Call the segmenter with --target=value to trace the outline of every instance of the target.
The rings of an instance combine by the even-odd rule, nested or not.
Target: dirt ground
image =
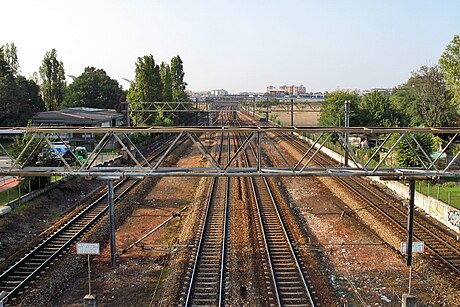
[[[401,294],[407,292],[409,271],[399,253],[388,246],[351,214],[343,214],[353,211],[349,203],[345,203],[340,199],[346,199],[344,192],[334,187],[332,181],[313,178],[285,178],[281,180],[287,189],[293,209],[298,215],[309,235],[307,242],[302,242],[301,248],[315,254],[322,266],[317,272],[328,280],[339,297],[350,306],[400,306]],[[96,294],[99,306],[154,306],[160,301],[166,306],[162,287],[170,269],[168,264],[176,249],[180,250],[186,248],[183,243],[176,245],[180,228],[187,219],[188,210],[183,213],[183,220],[177,217],[171,222],[125,253],[120,253],[137,239],[170,217],[173,213],[194,202],[200,178],[196,177],[162,177],[154,186],[147,178],[143,184],[152,185],[150,192],[143,195],[137,195],[141,200],[131,215],[116,232],[118,257],[116,267],[110,267],[110,246],[102,249],[101,255],[92,258],[92,292]],[[88,291],[87,266],[82,266],[80,275],[75,281],[52,305],[57,306],[81,306],[83,298]],[[412,283],[413,290],[417,295],[421,306],[449,305],[443,302],[439,303],[435,300],[434,286],[414,272]],[[245,270],[253,271],[254,260],[238,262],[237,252],[232,251],[232,256],[235,260],[233,272],[242,276],[239,283],[234,283],[234,292],[235,296],[239,285],[245,285],[250,290],[258,285]],[[202,165],[203,161],[197,152],[189,152],[177,165]],[[233,214],[246,213],[243,204],[247,196],[244,192],[236,198]],[[27,213],[18,212],[23,219],[27,219],[36,212],[47,212],[47,203],[42,203],[36,210],[32,206]],[[245,300],[236,297],[231,301],[248,307],[255,302],[260,302],[262,298],[250,297]],[[249,251],[251,242],[245,239],[233,241],[233,246]],[[40,219],[48,219],[47,215],[32,220],[31,225],[21,230],[19,237],[35,225],[41,225]],[[69,191],[57,191],[56,198],[47,198],[48,203],[55,203]],[[245,226],[253,222],[247,215],[239,221]],[[82,187],[78,186],[75,196],[84,194],[84,186],[82,182]],[[0,217],[0,231],[7,228]],[[240,233],[239,229],[232,225],[231,232]],[[53,209],[49,214],[59,216]],[[63,203],[61,211],[66,212],[66,207]],[[313,113],[298,113],[310,115],[310,120]],[[2,231],[0,242],[4,237]],[[306,123],[296,125],[311,125]]]
[[[351,197],[349,193],[342,188],[338,187],[332,178],[316,178],[312,177],[296,178],[281,178],[292,200],[292,206],[298,211],[306,229],[311,234],[310,243],[302,248],[318,251],[318,257],[322,258],[326,266],[325,273],[343,301],[353,306],[400,306],[402,294],[408,292],[409,278],[409,269],[406,265],[403,257],[394,249],[386,244],[356,217],[356,210],[365,210],[360,203]],[[458,306],[454,299],[447,300],[440,285],[413,271],[411,283],[411,293],[416,294],[419,306]],[[290,151],[298,159],[300,155]]]
[[[401,257],[353,217],[345,214],[343,208],[350,209],[339,198],[322,184],[317,178],[284,178],[283,181],[306,222],[306,226],[312,234],[310,243],[302,248],[317,250],[319,255],[328,263],[327,275],[336,291],[338,291],[343,301],[347,301],[353,305],[377,306],[382,305],[400,305],[401,294],[407,292],[408,278],[408,270]]]
[[[10,256],[21,248],[30,243],[39,234],[76,207],[83,198],[102,185],[98,180],[87,181],[82,178],[76,178],[64,183],[62,183],[60,187],[52,190],[42,195],[27,203],[16,208],[9,213],[0,217],[0,267],[2,266],[1,261]]]
[[[294,126],[318,126],[319,115],[320,115],[319,111],[317,112],[294,112]],[[291,117],[291,113],[289,112],[273,111],[272,109],[271,117],[275,116],[276,119],[290,125]]]
[[[162,177],[152,188],[148,194],[140,196],[142,200],[137,207],[121,227],[116,230],[116,242],[119,255],[116,267],[110,267],[110,246],[103,248],[100,255],[92,258],[92,292],[96,295],[99,306],[151,306],[161,299],[162,291],[161,286],[167,273],[166,265],[169,257],[169,253],[185,247],[177,244],[177,235],[182,225],[181,218],[176,217],[169,223],[123,254],[119,254],[138,239],[170,217],[176,212],[193,202],[197,186],[200,178],[186,178]],[[88,292],[88,285],[87,268],[82,268],[81,276],[53,303],[57,306],[81,306],[84,297]],[[187,155],[179,161],[178,165],[200,164],[201,157],[195,153]],[[187,215],[187,210],[181,215],[185,219]]]

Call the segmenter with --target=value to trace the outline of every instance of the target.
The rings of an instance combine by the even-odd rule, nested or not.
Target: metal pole
[[[255,96],[253,99],[253,118],[255,118],[255,113],[256,105]]]
[[[197,126],[198,122],[198,115],[199,111],[198,106],[198,97],[196,97],[195,100],[195,106],[196,110],[195,115],[195,123]]]
[[[268,125],[269,119],[269,103],[267,103],[266,108],[266,121]]]
[[[88,253],[87,257],[88,255],[88,279],[89,291],[89,295],[91,295],[91,271],[90,260],[90,256]]]
[[[409,183],[409,190],[410,196],[408,210],[407,235],[408,233],[407,240],[407,259],[406,263],[410,268],[410,272],[411,274],[412,259],[412,255],[413,233],[414,211],[415,186],[415,180],[410,178]],[[410,293],[410,279],[409,281],[409,295]]]
[[[350,101],[346,100],[348,101],[345,101],[345,127],[348,128],[349,126],[349,121],[350,105]],[[345,133],[345,158],[344,162],[345,166],[348,166],[348,152],[347,152],[349,140],[349,133],[347,130]]]
[[[291,99],[291,127],[294,126],[294,115],[293,108],[294,104],[293,103],[293,99]]]
[[[127,126],[129,127],[131,126],[130,119],[130,102],[128,101],[126,101],[127,111]]]
[[[108,194],[109,216],[109,220],[110,236],[111,258],[111,265],[114,266],[116,265],[116,251],[115,230],[114,209],[114,199],[113,180],[108,180]]]

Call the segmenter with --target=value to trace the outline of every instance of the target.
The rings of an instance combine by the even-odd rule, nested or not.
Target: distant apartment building
[[[285,85],[283,85],[278,88],[277,88],[273,86],[268,86],[267,88],[267,92],[266,92],[269,96],[273,96],[278,97],[286,95],[295,96],[301,96],[306,94],[306,88],[302,85],[297,86],[293,85],[289,86]]]
[[[215,90],[211,90],[211,96],[223,96],[228,95],[228,91],[227,91],[223,89],[213,89]]]
[[[270,96],[277,97],[281,97],[285,95],[285,94],[284,90],[277,89],[276,87],[272,86],[268,86],[267,89],[266,93]]]

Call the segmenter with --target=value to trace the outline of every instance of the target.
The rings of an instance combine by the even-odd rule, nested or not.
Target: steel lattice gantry
[[[15,156],[0,145],[8,155],[10,163],[0,169],[1,175],[24,176],[47,176],[66,175],[99,176],[114,178],[157,176],[381,176],[395,179],[423,177],[433,178],[446,177],[460,177],[459,160],[460,151],[455,147],[460,128],[378,128],[356,127],[345,128],[335,127],[280,127],[258,126],[236,127],[160,127],[152,126],[148,127],[40,127],[0,128],[0,134],[23,133],[28,141]],[[94,143],[86,161],[81,162],[76,159],[71,163],[62,158],[59,166],[38,166],[33,162],[41,147],[46,146],[52,148],[52,141],[64,141],[67,135],[73,134],[89,135]],[[201,154],[209,163],[205,167],[167,166],[164,162],[169,155],[174,152],[177,144],[184,139],[198,149]],[[162,135],[171,137],[170,145],[159,158],[150,162],[134,144],[131,138],[135,133],[148,133],[155,136]],[[239,134],[243,136],[244,141],[231,157],[228,163],[219,163],[212,150],[212,144],[208,141],[212,136],[221,133]],[[289,163],[279,148],[280,136],[294,132],[299,135],[308,135],[304,139],[308,146],[303,155],[296,163]],[[311,162],[330,139],[349,157],[349,165],[339,164],[333,167],[318,167]],[[365,159],[357,153],[357,149],[344,142],[347,133],[365,136],[369,135],[378,136],[381,143],[373,149]],[[416,136],[421,134],[433,134],[443,137],[447,144],[437,156],[433,156],[424,150]],[[389,162],[399,146],[404,146],[410,151],[419,167],[406,167],[396,166]],[[103,165],[96,164],[97,158],[110,142],[118,148],[120,155],[125,156],[125,161]],[[237,167],[235,162],[242,152],[250,145],[254,147],[258,157],[257,166],[245,167]],[[269,165],[264,158],[268,152],[279,155],[283,163],[279,165]],[[440,161],[448,152],[448,159]]]

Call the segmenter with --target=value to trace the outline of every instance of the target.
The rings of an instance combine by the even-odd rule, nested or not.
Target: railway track
[[[337,177],[334,179],[366,204],[366,209],[372,213],[381,221],[387,221],[401,235],[402,239],[406,237],[407,217],[407,206],[402,203],[394,197],[383,192],[378,188],[371,185],[365,180],[361,178],[349,177],[347,178]],[[430,220],[426,218],[422,213],[416,212],[414,220],[414,241],[423,241],[427,249],[432,253],[438,257],[456,274],[456,278],[460,280],[460,244],[451,234],[447,233],[440,227]],[[290,135],[284,135],[285,139],[302,154],[307,150],[308,145],[304,142]],[[314,161],[322,166],[327,166],[331,165],[331,159],[321,154],[316,156]]]
[[[230,178],[226,177],[213,177],[206,209],[205,217],[201,226],[201,234],[197,246],[192,252],[192,258],[194,262],[191,277],[185,299],[184,306],[223,306],[225,297],[225,275],[228,244],[228,216],[230,192]],[[228,160],[230,148],[229,137],[224,138],[222,133],[221,138],[218,161]],[[227,152],[223,151],[224,143],[227,143]]]
[[[39,279],[41,273],[50,268],[56,260],[71,248],[87,231],[93,227],[104,217],[108,210],[108,193],[105,189],[96,200],[78,212],[57,230],[47,237],[26,253],[0,275],[0,294],[3,290],[3,296],[0,301],[7,305],[13,304],[29,287]],[[121,180],[114,187],[114,203],[116,203],[139,182],[135,180]],[[171,139],[167,141],[160,142],[158,146],[154,146],[150,148],[153,152],[149,158],[150,162],[156,159],[169,147]],[[179,141],[176,147],[182,143]]]
[[[43,271],[49,268],[58,257],[68,250],[95,224],[104,216],[108,209],[107,200],[107,192],[106,192],[94,202],[79,212],[64,225],[54,233],[41,242],[9,268],[0,275],[0,291],[4,291],[7,293],[3,298],[4,302],[13,303],[17,296],[21,295],[29,286],[30,283]],[[114,202],[119,200],[125,193],[135,185],[135,180],[128,182],[119,182],[116,187],[116,191],[114,197]]]
[[[319,305],[315,292],[309,279],[301,256],[298,250],[294,245],[295,240],[279,207],[273,195],[272,189],[268,181],[265,177],[251,177],[250,182],[256,207],[253,211],[255,215],[255,220],[259,222],[256,228],[261,249],[266,258],[265,264],[267,268],[265,270],[267,287],[272,289],[272,295],[270,303],[277,306],[315,306]],[[250,143],[250,150],[244,152],[244,157],[248,166],[254,166],[258,164],[256,153]]]
[[[278,208],[268,181],[264,178],[251,178],[250,184],[256,208],[252,211],[257,222],[256,229],[258,235],[259,249],[262,253],[268,300],[269,304],[275,306],[316,306],[317,302],[299,252],[293,245],[294,239],[287,226],[284,217]],[[180,306],[222,306],[229,305],[226,280],[228,276],[227,270],[229,238],[228,233],[230,202],[230,177],[214,177],[210,190],[205,214],[199,226],[201,235],[191,255],[193,263],[190,280],[186,282],[186,295],[181,299]],[[230,151],[230,138],[224,140],[222,135],[220,150],[226,145],[228,153],[222,152],[219,156],[219,160],[228,159]],[[245,153],[245,160],[249,167],[256,165],[255,154],[252,148],[251,153]],[[238,148],[238,144],[233,147]]]

